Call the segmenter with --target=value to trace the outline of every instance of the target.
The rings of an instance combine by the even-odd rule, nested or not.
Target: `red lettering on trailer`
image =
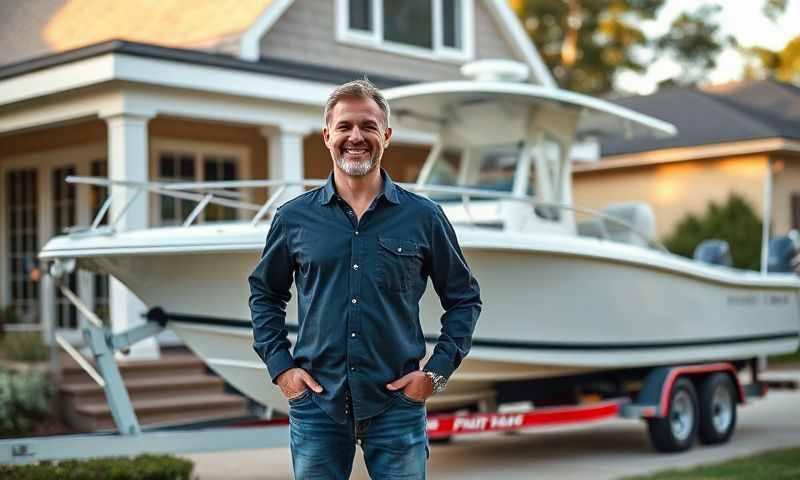
[[[627,403],[629,399],[618,399],[595,404],[565,407],[544,408],[518,413],[485,413],[469,415],[433,415],[428,418],[427,431],[430,438],[443,437],[459,434],[495,431],[506,431],[535,426],[566,424],[600,420],[618,415],[622,404]]]

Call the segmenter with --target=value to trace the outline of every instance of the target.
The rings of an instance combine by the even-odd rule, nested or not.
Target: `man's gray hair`
[[[358,80],[351,81],[337,87],[329,96],[324,109],[324,117],[326,125],[328,124],[331,111],[340,100],[344,98],[356,98],[373,99],[384,114],[384,128],[389,126],[390,108],[385,98],[378,88],[366,78]]]

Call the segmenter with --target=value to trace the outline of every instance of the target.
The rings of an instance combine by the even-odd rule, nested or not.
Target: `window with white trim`
[[[157,148],[154,156],[156,180],[163,182],[190,182],[240,180],[249,177],[245,167],[249,159],[247,155],[237,151],[242,149],[231,149],[192,145],[190,141],[177,143],[163,142],[164,146]],[[154,202],[156,224],[164,226],[182,224],[199,202],[191,200],[181,199],[162,195],[157,195]],[[196,219],[195,223],[238,220],[244,217],[244,213],[233,208],[209,203]],[[246,201],[249,192],[231,188],[225,189],[233,194],[230,199]]]
[[[56,168],[52,171],[51,200],[51,208],[53,223],[53,232],[57,235],[62,235],[66,228],[76,225],[77,207],[77,197],[76,184],[66,183],[66,177],[76,175],[76,168],[73,164]],[[78,329],[78,318],[76,306],[62,293],[60,289],[56,289],[55,307],[56,311],[56,324],[58,328],[71,329]],[[73,271],[62,280],[71,291],[77,292],[78,277],[77,272]]]
[[[337,28],[339,41],[378,48],[396,53],[461,61],[470,60],[472,56],[472,27],[473,21],[472,0],[339,0]]]

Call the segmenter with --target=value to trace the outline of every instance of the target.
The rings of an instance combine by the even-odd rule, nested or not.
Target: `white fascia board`
[[[106,54],[99,56],[72,63],[64,64],[25,74],[0,80],[0,106],[81,88],[113,80],[114,76],[114,63],[113,54]]]
[[[28,104],[23,108],[0,110],[0,134],[36,128],[47,125],[78,121],[84,119],[97,118],[100,112],[116,110],[122,103],[120,96],[109,90],[95,92],[86,91],[79,95],[61,98],[57,101],[39,102]]]
[[[275,101],[232,96],[184,89],[180,90],[136,85],[126,85],[122,91],[125,111],[144,112],[153,112],[157,114],[217,121],[266,126],[276,126],[282,130],[290,130],[304,135],[323,129],[322,106],[307,106]]]
[[[484,0],[489,11],[501,27],[507,40],[525,60],[531,68],[535,76],[544,86],[557,88],[557,84],[516,15],[505,1],[507,0]]]
[[[248,61],[258,61],[260,58],[260,40],[266,33],[292,4],[295,0],[273,0],[264,10],[252,26],[241,36],[239,58]]]
[[[117,53],[114,57],[114,79],[144,84],[217,93],[316,106],[322,106],[335,86],[331,84],[226,68],[139,57]]]
[[[8,105],[114,81],[123,81],[150,85],[249,97],[315,106],[322,106],[335,85],[262,73],[158,59],[147,58],[117,53],[110,53],[99,56],[24,74],[0,81],[0,106]]]

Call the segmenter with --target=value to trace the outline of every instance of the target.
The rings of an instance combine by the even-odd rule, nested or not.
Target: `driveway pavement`
[[[625,476],[695,465],[719,462],[769,449],[800,446],[800,391],[772,391],[766,398],[758,400],[740,409],[738,427],[730,443],[716,447],[696,446],[688,453],[666,455],[654,452],[650,446],[645,424],[635,420],[615,419],[589,426],[571,427],[545,431],[539,430],[513,434],[487,434],[457,439],[449,444],[432,446],[429,467],[429,479],[473,479],[615,479]],[[195,472],[201,480],[267,480],[292,478],[289,448],[255,450],[183,455],[196,463]],[[357,450],[353,479],[368,479],[361,453]],[[800,371],[780,373],[785,377],[800,379]]]

